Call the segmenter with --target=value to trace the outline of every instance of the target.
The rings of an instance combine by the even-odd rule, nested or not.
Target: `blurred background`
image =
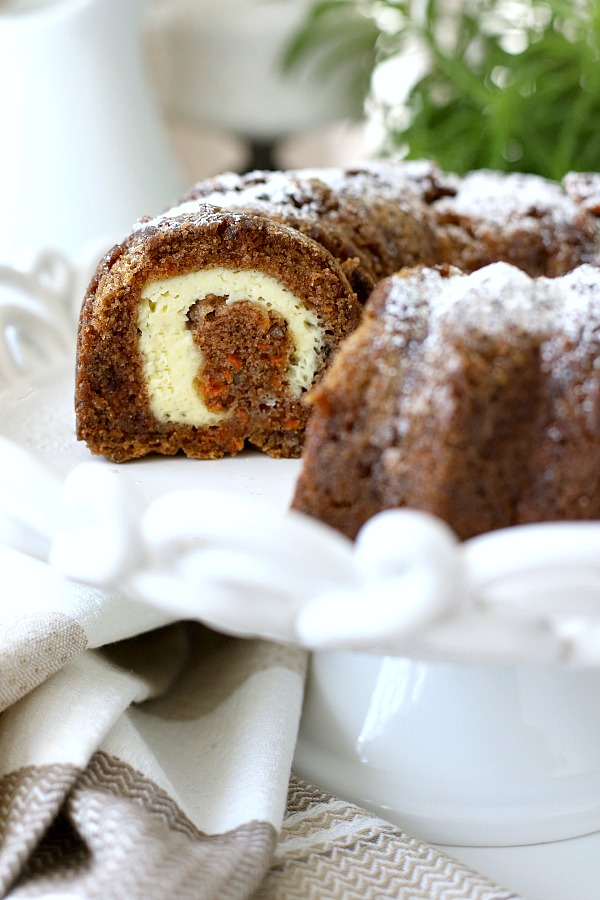
[[[533,172],[559,180],[569,169],[596,170],[600,164],[600,142],[596,123],[600,109],[600,2],[593,0],[334,0],[147,0],[147,29],[153,70],[162,105],[177,120],[200,124],[212,123],[250,143],[252,150],[241,165],[271,165],[341,163],[358,154],[398,153],[415,158],[433,158],[444,168],[461,172],[477,167]]]
[[[372,64],[372,33],[363,33],[364,16],[356,14],[364,53],[345,44],[344,53],[334,59],[325,34],[306,42],[303,35],[314,13],[311,0],[146,0],[144,23],[145,50],[150,77],[180,151],[188,163],[193,162],[193,145],[201,152],[203,141],[206,160],[199,168],[210,168],[209,150],[220,146],[231,155],[231,163],[238,169],[286,167],[296,164],[322,164],[335,157],[343,161],[354,154],[363,134],[352,126],[363,121],[366,79],[357,80],[357,72],[367,74]],[[338,18],[342,5],[325,25],[327,32],[346,23]],[[223,160],[216,155],[217,172],[223,170]]]
[[[600,107],[600,2],[594,0],[299,0],[0,0],[0,86],[3,114],[3,139],[0,143],[0,261],[15,262],[40,248],[53,247],[71,256],[107,234],[126,234],[137,217],[162,211],[197,179],[226,170],[351,164],[382,153],[434,159],[445,169],[461,172],[477,167],[523,170],[559,179],[568,169],[593,170],[600,168],[600,144],[596,124]]]

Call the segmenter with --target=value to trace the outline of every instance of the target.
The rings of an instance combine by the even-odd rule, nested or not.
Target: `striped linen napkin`
[[[290,776],[302,701],[306,656],[304,650],[265,641],[230,638],[191,622],[173,622],[168,615],[113,594],[75,584],[15,550],[0,546],[3,591],[0,625],[0,897],[99,900],[196,900],[326,898],[402,898],[406,900],[515,900],[515,895],[499,888],[469,868],[371,814]]]

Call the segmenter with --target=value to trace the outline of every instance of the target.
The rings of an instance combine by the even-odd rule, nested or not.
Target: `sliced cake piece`
[[[308,410],[302,398],[321,376],[341,340],[358,325],[361,307],[339,262],[322,245],[285,225],[243,213],[219,211],[203,205],[181,216],[166,216],[141,225],[128,239],[112,250],[99,266],[84,301],[79,324],[76,389],[77,434],[93,452],[118,462],[151,453],[174,454],[180,450],[192,457],[214,458],[239,452],[247,443],[275,456],[299,456]]]

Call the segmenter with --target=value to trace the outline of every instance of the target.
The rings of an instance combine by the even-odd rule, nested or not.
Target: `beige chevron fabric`
[[[62,577],[43,563],[0,543],[0,566],[3,596],[0,600],[0,710],[5,709],[57,671],[87,647],[95,648],[151,630],[172,621],[172,616],[147,606],[127,600],[116,594],[73,583]]]
[[[45,898],[53,900],[256,900],[399,898],[403,900],[509,900],[515,897],[460,864],[366,812],[296,780],[290,776],[303,695],[306,654],[297,648],[219,635],[196,623],[171,622],[162,614],[118,597],[63,581],[41,564],[0,546],[0,565],[10,590],[0,603],[0,864],[0,898]]]
[[[339,800],[300,780],[291,778],[287,812],[275,852],[271,869],[254,900],[306,900],[313,897],[322,900],[378,900],[385,897],[404,900],[519,900],[516,894],[503,890],[472,870],[421,841],[415,839],[388,823],[350,803]]]
[[[264,642],[227,638],[190,623],[180,623],[109,646],[103,651],[85,650],[3,712],[0,723],[0,896],[14,898],[53,895],[87,898],[157,898],[247,898],[258,888],[268,870],[283,815],[302,696],[306,654]]]

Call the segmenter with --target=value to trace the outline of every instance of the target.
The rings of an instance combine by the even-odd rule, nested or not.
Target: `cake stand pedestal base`
[[[594,668],[499,667],[424,661],[337,651],[313,655],[295,760],[295,773],[340,797],[374,811],[421,839],[444,845],[497,847],[534,844],[577,837],[600,830],[600,671]]]

